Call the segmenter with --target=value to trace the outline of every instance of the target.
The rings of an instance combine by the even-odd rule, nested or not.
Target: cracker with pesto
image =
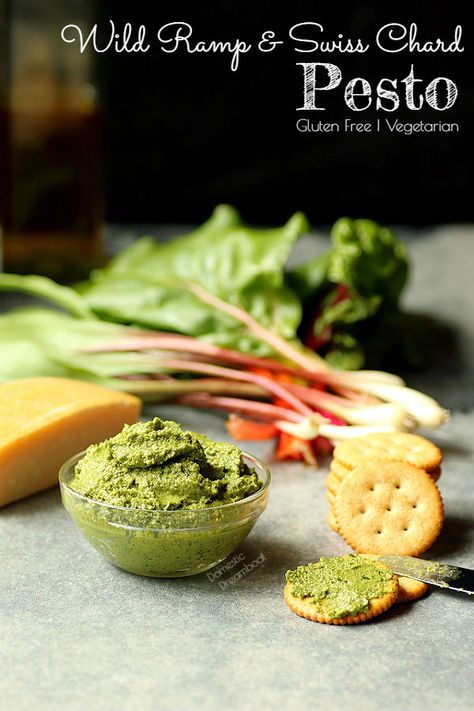
[[[362,556],[352,554],[333,558],[321,558],[319,562],[297,567],[296,569],[287,571],[284,595],[285,602],[293,612],[312,621],[336,625],[354,624],[368,620],[384,612],[398,599],[398,579],[387,566],[377,561],[367,559]]]

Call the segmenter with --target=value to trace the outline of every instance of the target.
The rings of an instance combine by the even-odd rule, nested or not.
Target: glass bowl
[[[255,470],[262,484],[259,491],[239,501],[198,510],[147,510],[114,506],[88,498],[71,488],[75,467],[85,452],[81,452],[70,459],[62,466],[59,475],[62,502],[77,526],[89,543],[115,565],[131,573],[153,577],[179,577],[199,574],[217,565],[230,555],[245,539],[266,507],[271,478],[269,469],[258,459],[244,452],[243,457],[247,465]]]

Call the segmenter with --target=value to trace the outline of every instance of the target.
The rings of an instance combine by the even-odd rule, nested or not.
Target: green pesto
[[[391,571],[373,561],[358,555],[350,555],[340,557],[326,558],[322,557],[318,563],[311,563],[286,572],[286,580],[293,584],[292,593],[299,598],[306,598],[316,607],[318,612],[332,618],[351,616],[366,612],[369,608],[370,600],[383,597],[393,586],[393,575]]]
[[[135,574],[154,577],[177,577],[197,574],[209,569],[228,557],[242,543],[253,527],[257,517],[251,504],[244,504],[248,516],[242,522],[226,508],[217,507],[204,510],[185,510],[170,512],[158,511],[131,512],[132,516],[124,515],[123,511],[101,511],[98,506],[74,500],[67,490],[62,492],[64,505],[89,543],[116,566]],[[168,519],[171,512],[180,520],[175,522]]]
[[[118,435],[99,444],[90,446],[83,457],[76,466],[71,488],[89,498],[111,505],[130,508],[151,510],[201,509],[242,500],[260,489],[260,483],[255,472],[247,467],[238,448],[232,445],[215,442],[202,435],[184,431],[178,423],[156,419],[127,426]]]
[[[115,565],[135,574],[158,577],[172,577],[196,574],[208,569],[222,561],[242,543],[265,506],[268,492],[263,492],[258,504],[250,495],[261,490],[262,485],[255,471],[247,466],[239,449],[232,445],[214,442],[203,435],[183,431],[177,423],[156,418],[149,422],[126,426],[120,434],[88,449],[62,490],[63,503],[88,541]],[[239,507],[223,505],[240,501]],[[87,497],[77,497],[72,490]],[[113,505],[107,507],[93,501]]]

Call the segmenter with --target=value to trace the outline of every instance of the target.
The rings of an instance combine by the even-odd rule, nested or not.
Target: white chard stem
[[[381,383],[365,383],[364,390],[388,402],[394,403],[400,406],[415,419],[420,426],[437,427],[441,425],[449,419],[449,411],[443,409],[432,397],[408,387]]]
[[[310,416],[297,423],[279,420],[275,422],[275,426],[282,431],[292,435],[300,439],[311,440],[318,436],[324,436],[331,440],[342,440],[380,432],[395,432],[399,429],[393,425],[388,424],[359,426],[355,425],[344,426],[336,425],[329,423],[316,416]]]

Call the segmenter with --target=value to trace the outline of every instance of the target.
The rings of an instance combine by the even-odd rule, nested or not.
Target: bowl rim
[[[259,499],[263,494],[269,490],[272,479],[270,469],[267,465],[258,458],[244,450],[240,450],[244,459],[250,460],[251,465],[261,470],[257,472],[260,480],[260,474],[263,473],[265,477],[261,488],[249,496],[237,501],[218,505],[195,509],[149,509],[119,506],[93,499],[73,489],[68,483],[64,481],[64,476],[72,467],[76,465],[85,454],[87,450],[83,450],[65,461],[60,468],[58,477],[61,490],[65,489],[73,496],[79,498],[88,503],[93,504],[106,509],[124,512],[137,513],[160,514],[172,516],[187,513],[199,514],[207,512],[212,512],[219,511],[233,507],[237,507]]]

